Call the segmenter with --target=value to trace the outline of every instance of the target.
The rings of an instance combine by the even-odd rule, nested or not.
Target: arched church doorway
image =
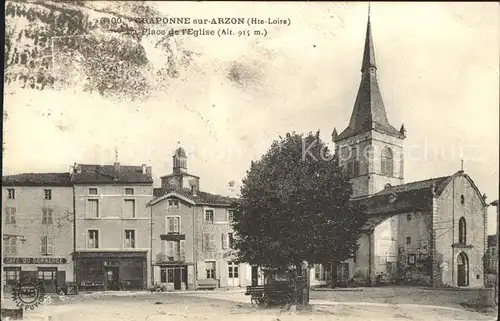
[[[460,252],[457,257],[457,285],[460,286],[468,286],[469,280],[469,264],[467,256],[464,252]]]

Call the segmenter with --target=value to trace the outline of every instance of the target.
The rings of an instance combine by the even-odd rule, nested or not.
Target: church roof
[[[392,126],[388,120],[384,104],[378,82],[376,72],[376,64],[372,33],[371,29],[370,18],[368,19],[362,65],[362,76],[349,125],[344,131],[334,137],[334,141],[339,141],[358,134],[372,130],[391,136],[403,139],[405,135]]]
[[[175,152],[173,156],[173,157],[182,158],[187,158],[186,152],[185,151],[182,147],[178,147]]]
[[[220,195],[214,194],[209,193],[198,190],[194,196],[191,189],[181,188],[153,188],[153,195],[155,198],[150,203],[152,205],[160,201],[168,195],[174,196],[178,196],[183,199],[187,200],[196,205],[211,205],[226,206],[228,207],[233,205],[237,200],[236,198],[228,197]]]
[[[393,186],[389,186],[374,195],[359,199],[352,200],[353,204],[361,207],[362,211],[369,216],[364,230],[372,229],[390,216],[398,214],[416,211],[432,211],[433,197],[439,197],[449,183],[457,177],[462,176],[466,178],[479,196],[485,206],[487,206],[477,187],[469,176],[462,171],[459,171],[452,175],[434,178]]]

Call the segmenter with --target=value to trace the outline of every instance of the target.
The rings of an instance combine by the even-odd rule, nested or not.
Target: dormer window
[[[168,202],[168,208],[171,209],[179,209],[179,201],[176,199],[169,199]]]

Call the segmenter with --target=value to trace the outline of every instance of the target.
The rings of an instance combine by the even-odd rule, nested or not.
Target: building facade
[[[368,217],[364,232],[358,242],[359,248],[355,257],[341,263],[336,278],[354,280],[362,284],[386,281],[427,284],[435,286],[443,285],[480,287],[484,286],[485,274],[483,262],[485,258],[487,237],[486,232],[487,220],[485,196],[481,195],[473,180],[462,171],[447,176],[404,184],[404,150],[403,141],[406,137],[406,130],[403,124],[398,131],[389,122],[377,78],[377,70],[370,19],[368,19],[361,71],[361,80],[349,125],[339,135],[334,128],[332,138],[340,163],[350,175],[353,189],[352,202],[357,204]],[[319,282],[325,278],[319,265],[315,270],[312,283]]]
[[[116,163],[112,165],[95,165],[75,164],[71,176],[74,192],[75,224],[74,247],[73,257],[75,273],[75,280],[82,290],[100,290],[145,289],[149,284],[149,270],[151,239],[151,217],[147,205],[153,194],[153,182],[151,168],[145,165],[139,166],[126,166]]]
[[[43,283],[46,292],[55,292],[67,282],[73,280],[73,267],[71,254],[73,250],[73,192],[70,180],[69,173],[29,173],[2,177],[2,233],[3,243],[2,258],[3,278],[7,291],[20,282],[33,282],[38,281]]]
[[[161,178],[162,187],[154,190],[154,198],[150,203],[152,219],[152,269],[153,283],[163,285],[172,290],[229,287],[241,287],[247,285],[251,270],[246,264],[236,262],[231,250],[231,245],[233,238],[233,230],[231,226],[232,214],[235,199],[208,193],[200,190],[199,177],[187,173],[187,157],[185,152],[182,148],[178,148],[173,157],[173,173]]]

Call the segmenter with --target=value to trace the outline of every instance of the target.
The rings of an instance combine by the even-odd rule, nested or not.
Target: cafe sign
[[[43,258],[34,258],[12,257],[6,257],[2,260],[4,264],[66,264],[67,260],[64,258],[49,257]]]

